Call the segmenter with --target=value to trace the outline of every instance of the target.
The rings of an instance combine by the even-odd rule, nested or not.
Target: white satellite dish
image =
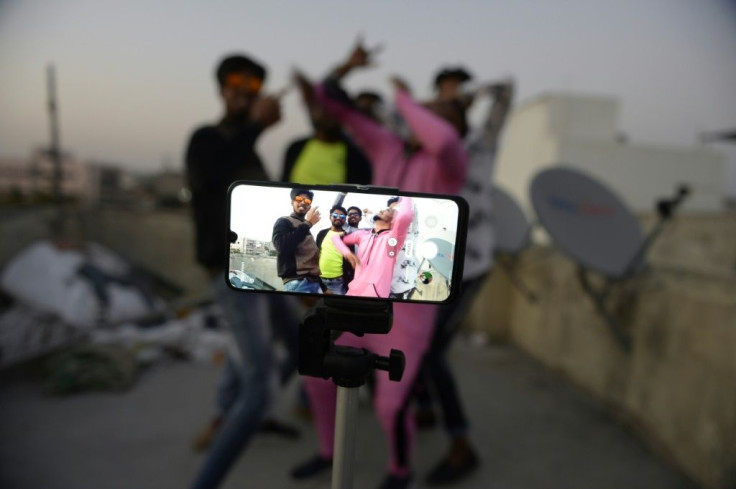
[[[537,303],[537,295],[516,275],[513,264],[514,258],[531,244],[531,235],[532,227],[521,207],[509,194],[494,184],[491,191],[494,219],[494,251],[498,263],[507,274],[513,285],[532,303]]]
[[[530,189],[531,200],[539,221],[559,248],[579,265],[578,276],[583,287],[594,301],[597,309],[604,318],[616,337],[626,349],[630,346],[630,338],[618,328],[605,303],[612,282],[623,280],[633,275],[644,266],[646,252],[666,221],[688,193],[687,187],[681,187],[674,198],[660,200],[657,205],[660,219],[654,229],[645,237],[635,216],[618,196],[602,184],[579,170],[565,167],[557,167],[541,171],[533,178]],[[602,274],[607,280],[603,287],[596,289],[588,277],[590,271]]]
[[[598,272],[612,279],[622,278],[641,265],[632,263],[644,242],[644,237],[637,219],[618,196],[599,182],[579,171],[571,168],[557,167],[542,171],[534,177],[531,186],[531,200],[540,222],[560,249],[585,268]]]
[[[508,254],[515,255],[519,253],[529,246],[532,227],[525,215],[522,209],[510,195],[499,187],[494,185],[491,190],[493,200],[495,251]]]

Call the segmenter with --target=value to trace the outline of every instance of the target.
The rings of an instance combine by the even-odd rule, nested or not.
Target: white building
[[[495,182],[514,195],[527,211],[532,211],[528,194],[531,180],[540,170],[555,166],[565,166],[577,168],[600,181],[619,195],[634,212],[652,212],[658,199],[674,195],[679,185],[686,184],[692,189],[689,198],[684,202],[682,210],[688,212],[718,212],[724,209],[726,196],[723,156],[715,151],[701,147],[684,147],[649,144],[629,144],[622,140],[619,131],[619,101],[613,97],[564,94],[546,94],[518,106],[510,116],[498,158]]]

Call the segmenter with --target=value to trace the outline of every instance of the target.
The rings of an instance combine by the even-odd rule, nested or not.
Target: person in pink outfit
[[[403,191],[449,194],[458,194],[465,180],[467,169],[467,156],[461,139],[466,114],[453,105],[437,103],[425,106],[416,102],[410,94],[405,83],[396,77],[392,79],[395,90],[395,105],[411,132],[407,141],[350,105],[338,82],[351,71],[371,64],[371,53],[359,42],[346,61],[337,67],[324,83],[316,88],[316,94],[324,105],[345,127],[370,160],[373,169],[374,185],[398,188]],[[376,412],[388,443],[389,459],[386,476],[380,489],[405,489],[411,482],[411,451],[413,446],[414,422],[409,405],[412,387],[433,332],[437,310],[436,306],[404,303],[396,303],[393,308],[394,318],[392,330],[386,335],[366,335],[360,338],[345,332],[336,343],[340,345],[365,348],[379,355],[389,355],[391,348],[402,350],[406,358],[405,370],[401,382],[390,382],[385,371],[376,372],[374,403]],[[292,476],[298,479],[310,477],[330,467],[333,455],[335,416],[336,386],[330,381],[307,376],[305,383],[312,406],[319,439],[319,454],[292,470]],[[359,243],[359,253],[364,254],[364,243]]]
[[[408,229],[413,217],[412,198],[403,198],[392,198],[387,202],[388,207],[378,212],[374,219],[374,228],[360,230],[344,236],[334,235],[332,239],[335,246],[351,264],[355,269],[355,275],[349,286],[347,296],[388,298],[397,256],[404,243]],[[347,245],[358,245],[358,253],[357,257]]]

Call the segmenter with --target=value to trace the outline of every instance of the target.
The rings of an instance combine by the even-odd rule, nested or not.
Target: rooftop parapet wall
[[[724,273],[715,275],[696,270],[656,267],[614,293],[611,303],[619,323],[633,337],[633,350],[627,355],[615,340],[577,280],[575,264],[551,247],[536,247],[522,254],[515,267],[518,277],[540,296],[538,304],[531,304],[509,286],[503,273],[495,273],[483,293],[505,294],[503,303],[488,296],[479,298],[468,320],[470,328],[487,330],[497,338],[505,336],[543,363],[611,407],[613,413],[639,434],[648,446],[706,488],[732,488],[736,482],[736,322],[736,275]],[[488,304],[505,306],[489,313]]]

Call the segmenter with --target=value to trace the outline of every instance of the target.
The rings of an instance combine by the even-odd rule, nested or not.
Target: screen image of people
[[[353,192],[346,193],[303,186],[282,187],[242,184],[235,187],[231,194],[230,228],[231,232],[229,279],[232,287],[251,290],[262,290],[438,302],[447,299],[451,289],[459,211],[457,203],[446,198],[397,196],[388,194]]]

